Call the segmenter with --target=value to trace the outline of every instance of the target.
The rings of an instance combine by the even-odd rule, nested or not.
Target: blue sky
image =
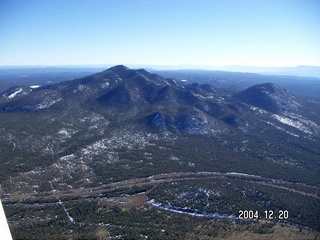
[[[105,64],[112,65],[118,64],[133,65],[166,65],[208,68],[212,66],[242,65],[247,66],[273,66],[320,65],[320,1],[316,0],[220,0],[87,0],[62,0],[0,0],[0,66],[11,65],[101,65]]]

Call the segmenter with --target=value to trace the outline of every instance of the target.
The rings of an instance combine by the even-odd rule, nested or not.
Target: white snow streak
[[[7,97],[7,99],[11,99],[18,95],[18,94],[23,92],[23,90],[24,89],[20,88],[18,90]]]
[[[72,224],[76,224],[75,223],[74,219],[70,216],[67,210],[64,206],[61,200],[59,198],[59,203],[63,208],[69,220]]]
[[[288,117],[281,116],[277,114],[273,114],[272,117],[282,123],[290,126],[296,128],[301,131],[308,134],[312,134],[313,132],[312,130],[318,129],[319,127],[315,122],[305,119],[301,116],[297,115],[288,116]]]

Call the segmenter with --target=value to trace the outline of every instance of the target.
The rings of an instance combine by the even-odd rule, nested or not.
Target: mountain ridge
[[[239,162],[249,159],[257,164],[272,167],[289,168],[299,175],[308,175],[309,182],[320,168],[316,160],[318,152],[314,146],[319,142],[320,129],[317,114],[285,90],[271,83],[252,87],[253,95],[248,94],[248,90],[238,93],[215,88],[208,84],[187,84],[183,82],[149,73],[144,70],[132,70],[123,66],[116,66],[100,73],[74,80],[46,86],[26,89],[14,88],[0,95],[1,151],[3,155],[1,164],[6,164],[7,168],[1,170],[2,184],[7,191],[33,191],[37,181],[33,178],[33,171],[39,171],[39,179],[47,176],[49,172],[55,172],[49,178],[55,189],[64,189],[61,184],[66,181],[73,187],[93,185],[113,179],[125,180],[127,174],[116,174],[125,170],[130,175],[141,176],[182,168],[187,171],[205,171],[208,167],[212,171],[230,170],[262,175],[260,168],[247,165],[239,166]],[[269,96],[275,94],[266,101],[272,108],[256,105],[255,96]],[[16,174],[17,182],[27,182],[26,186],[11,185],[9,180],[13,170]],[[292,109],[292,101],[299,101],[300,106]],[[45,184],[38,191],[50,189],[50,185]],[[243,95],[248,96],[250,100],[242,99]],[[267,171],[267,176],[273,176],[272,172]],[[168,166],[164,171],[162,163]],[[297,145],[300,151],[297,158]],[[270,94],[263,92],[268,90]],[[169,159],[181,159],[175,161]]]
[[[74,80],[46,86],[33,88],[27,87],[14,87],[1,94],[1,108],[3,112],[18,111],[36,111],[65,108],[72,103],[81,108],[85,106],[89,109],[93,109],[108,118],[109,114],[115,117],[118,113],[123,117],[123,111],[128,115],[142,119],[146,122],[150,122],[150,116],[166,116],[165,119],[175,122],[180,122],[178,125],[183,125],[178,119],[184,118],[186,122],[194,114],[194,118],[199,120],[201,115],[205,123],[209,119],[220,122],[221,129],[240,121],[242,117],[236,109],[242,104],[247,104],[275,114],[280,114],[286,112],[293,112],[298,113],[302,106],[299,100],[286,90],[272,83],[267,83],[254,86],[238,93],[227,94],[208,84],[200,85],[196,83],[189,84],[169,78],[164,78],[141,69],[137,70],[132,70],[122,65],[117,65],[102,72]],[[169,129],[176,129],[172,125]],[[192,114],[188,118],[188,112]]]

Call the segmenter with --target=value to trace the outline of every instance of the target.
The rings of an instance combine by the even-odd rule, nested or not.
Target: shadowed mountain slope
[[[279,113],[285,111],[297,111],[301,105],[295,96],[294,96],[289,92],[285,89],[278,86],[272,83],[267,83],[263,84],[256,85],[245,90],[237,94],[236,96],[239,100],[252,105],[273,113]]]

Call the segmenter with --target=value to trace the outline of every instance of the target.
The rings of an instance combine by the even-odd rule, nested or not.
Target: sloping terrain
[[[239,91],[244,90],[257,84],[270,83],[274,83],[288,90],[296,96],[306,99],[319,102],[320,98],[319,94],[320,88],[320,81],[319,77],[302,77],[298,75],[291,74],[287,76],[273,75],[260,74],[249,72],[225,71],[196,70],[189,70],[151,70],[155,73],[165,77],[171,77],[177,80],[182,80],[190,83],[195,82],[202,84],[207,83],[219,88],[232,89]]]
[[[99,73],[74,80],[46,86],[20,86],[11,88],[0,94],[0,162],[1,166],[0,173],[1,194],[7,202],[17,201],[17,195],[22,199],[30,199],[51,193],[61,196],[69,191],[76,195],[77,189],[90,189],[120,181],[148,177],[155,174],[179,172],[236,172],[309,185],[313,190],[320,187],[320,127],[319,110],[309,103],[295,97],[288,91],[272,83],[257,85],[240,92],[225,91],[208,85],[190,84],[162,77],[143,70],[132,70],[124,66],[116,66]]]

